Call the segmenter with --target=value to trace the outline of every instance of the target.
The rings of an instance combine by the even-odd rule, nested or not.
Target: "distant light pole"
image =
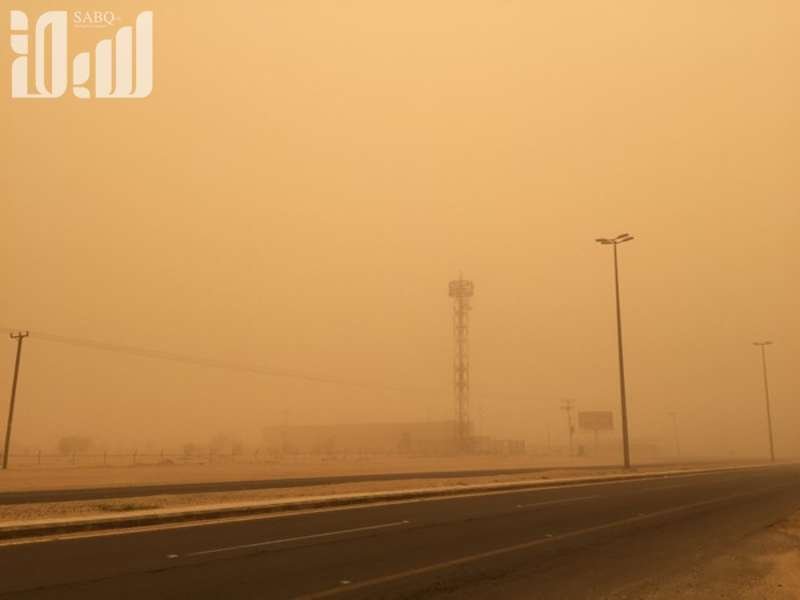
[[[764,341],[762,342],[754,342],[753,344],[760,347],[762,360],[763,377],[768,427],[769,438],[770,456],[771,462],[775,462],[772,425],[768,380],[766,356],[766,346],[771,345],[772,341]]]
[[[615,292],[616,302],[617,332],[621,407],[622,425],[624,468],[630,468],[630,454],[625,381],[621,316],[619,284],[618,254],[617,247],[619,244],[633,240],[633,236],[627,233],[623,233],[612,239],[604,238],[599,238],[594,240],[600,244],[613,246]]]
[[[681,456],[681,452],[679,440],[678,427],[677,420],[677,416],[675,412],[668,413],[671,417],[673,422],[673,426],[674,440],[676,456],[679,457]]]
[[[572,419],[572,411],[576,402],[571,399],[562,399],[561,404],[561,409],[565,411],[567,418],[569,442],[569,457],[573,456],[573,438],[575,430]]]
[[[17,340],[17,346],[15,364],[13,376],[8,418],[6,426],[5,440],[2,466],[3,470],[7,469],[9,460],[10,444],[15,401],[18,378],[22,345],[23,339],[29,335],[28,331],[9,334],[11,338]]]

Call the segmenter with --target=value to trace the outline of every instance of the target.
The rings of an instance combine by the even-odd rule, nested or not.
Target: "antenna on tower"
[[[472,435],[469,411],[469,350],[468,341],[469,313],[471,309],[471,299],[474,294],[474,285],[472,281],[463,279],[463,275],[459,273],[459,280],[449,281],[449,295],[454,301],[453,317],[455,349],[454,358],[454,391],[456,415],[455,424],[455,431],[456,443],[459,450],[466,451],[470,448]]]

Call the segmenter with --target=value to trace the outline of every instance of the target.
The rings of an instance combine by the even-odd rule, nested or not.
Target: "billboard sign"
[[[611,411],[580,411],[578,414],[578,424],[581,430],[596,431],[613,430],[613,415]]]

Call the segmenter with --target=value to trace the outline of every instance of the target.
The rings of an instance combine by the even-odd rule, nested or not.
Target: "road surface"
[[[104,599],[209,598],[231,599],[332,598],[525,598],[550,599],[635,597],[636,585],[665,578],[800,509],[800,465],[783,466],[598,484],[577,485],[404,502],[105,535],[0,546],[0,598]]]

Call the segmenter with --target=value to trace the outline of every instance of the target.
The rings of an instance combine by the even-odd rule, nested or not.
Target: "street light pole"
[[[617,246],[622,243],[630,241],[634,239],[630,234],[625,233],[613,238],[599,238],[594,241],[604,245],[613,245],[614,274],[616,309],[619,370],[620,392],[622,424],[624,468],[630,468],[630,453],[627,408],[624,361],[619,282],[618,251]]]
[[[573,438],[575,430],[572,419],[572,411],[576,402],[571,399],[562,399],[561,404],[561,409],[564,410],[567,416],[569,446],[569,455],[571,458],[574,454],[573,447]]]
[[[772,341],[766,341],[762,342],[754,342],[754,345],[759,346],[761,351],[765,399],[768,427],[770,454],[771,463],[775,461],[771,413],[769,392],[767,368],[766,353],[766,346],[771,345]]]
[[[673,423],[674,442],[675,446],[676,456],[680,458],[681,454],[679,439],[677,419],[677,416],[675,412],[670,412],[669,415],[671,416]]]
[[[2,467],[3,470],[7,469],[9,460],[10,444],[15,401],[19,370],[22,346],[23,339],[29,335],[29,332],[24,332],[10,333],[11,339],[16,339],[17,343],[16,356],[12,384],[11,398],[10,399],[8,421],[7,419],[5,438]]]

